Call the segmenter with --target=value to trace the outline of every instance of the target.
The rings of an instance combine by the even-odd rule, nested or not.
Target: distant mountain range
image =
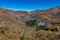
[[[52,22],[60,22],[60,7],[56,7],[46,10],[38,10],[31,12],[34,13],[40,18],[46,19]]]
[[[20,20],[25,22],[26,21],[33,20],[37,20],[39,18],[40,19],[44,18],[42,19],[46,19],[52,22],[60,22],[60,7],[59,6],[46,10],[37,10],[29,12],[27,11],[18,11],[10,10],[2,8],[0,8],[0,12],[2,12],[0,14],[4,13],[10,16],[16,15],[15,16],[16,18]]]

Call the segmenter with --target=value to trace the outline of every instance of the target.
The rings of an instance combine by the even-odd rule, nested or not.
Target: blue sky
[[[53,7],[60,6],[60,0],[0,0],[0,8],[5,8],[13,10],[27,10],[28,11],[38,9],[42,10],[43,8],[43,10],[48,9]]]

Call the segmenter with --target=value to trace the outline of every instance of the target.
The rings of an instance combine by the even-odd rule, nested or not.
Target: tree
[[[32,20],[25,22],[26,24],[26,26],[33,27],[37,24],[36,21],[38,20]]]

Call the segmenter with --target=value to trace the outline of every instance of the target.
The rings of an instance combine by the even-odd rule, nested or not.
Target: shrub
[[[20,40],[24,40],[24,36],[23,38],[22,36]]]
[[[1,34],[5,34],[4,30],[0,30],[0,32]]]
[[[40,30],[44,30],[48,27],[42,25],[40,26],[37,25],[36,27],[36,31]]]

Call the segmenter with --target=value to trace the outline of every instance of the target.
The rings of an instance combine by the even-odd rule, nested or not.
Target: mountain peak
[[[57,7],[53,7],[53,9],[60,9],[60,6],[55,6]]]
[[[60,6],[56,6],[55,8],[60,8]]]

